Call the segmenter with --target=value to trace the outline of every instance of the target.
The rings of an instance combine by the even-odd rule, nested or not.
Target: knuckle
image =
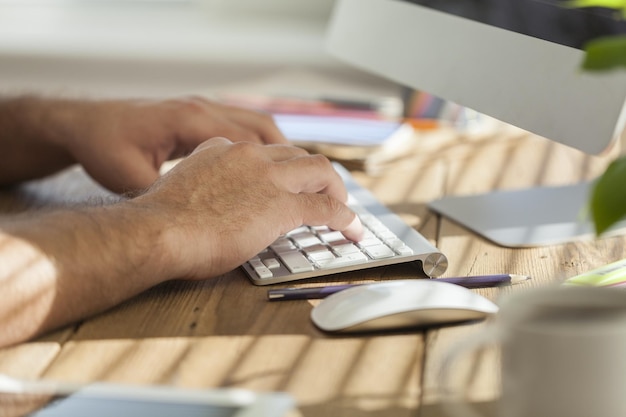
[[[207,105],[209,102],[205,99],[199,96],[189,96],[182,98],[174,99],[173,102],[176,109],[182,113],[187,114],[199,114],[207,112]]]
[[[330,161],[326,156],[319,154],[312,154],[314,155],[310,155],[312,162],[317,166],[322,169],[331,169],[332,165]]]
[[[252,131],[244,131],[239,134],[237,139],[240,141],[244,142],[259,143],[263,143],[263,141],[260,135],[259,134]]]
[[[274,145],[277,146],[287,146],[293,149],[296,156],[302,156],[302,157],[311,155],[310,154],[310,152],[305,149],[301,147],[290,145]]]
[[[289,144],[267,144],[266,147],[284,151],[284,154],[295,160],[299,163],[305,163],[301,160],[311,155],[306,149]]]
[[[314,200],[317,204],[315,208],[321,213],[332,216],[341,211],[343,204],[336,199],[329,195],[325,194],[317,194]]]
[[[232,146],[232,150],[237,153],[243,157],[250,157],[258,155],[258,145],[252,142],[244,141],[240,141],[238,142],[234,142]]]
[[[322,194],[314,194],[303,200],[303,218],[312,225],[335,225],[341,223],[343,223],[345,211],[344,212],[345,207],[342,203],[328,195]]]

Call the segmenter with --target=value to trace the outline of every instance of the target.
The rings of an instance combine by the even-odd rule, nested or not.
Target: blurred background
[[[15,94],[27,92],[90,96],[150,96],[159,97],[183,94],[211,95],[222,92],[307,95],[328,94],[358,98],[362,96],[401,97],[401,88],[393,83],[347,66],[328,55],[323,47],[325,30],[335,0],[0,0],[0,94]]]

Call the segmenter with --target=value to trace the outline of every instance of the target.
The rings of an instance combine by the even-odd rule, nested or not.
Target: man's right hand
[[[166,259],[172,268],[168,275],[172,278],[204,279],[224,273],[240,265],[269,245],[279,236],[303,224],[324,225],[343,232],[349,239],[358,240],[362,237],[362,227],[358,218],[346,205],[347,195],[342,180],[325,157],[318,155],[310,155],[302,149],[285,145],[262,145],[250,143],[234,143],[224,138],[214,138],[205,142],[157,182],[148,192],[128,203],[140,206],[162,221],[164,245],[170,255]]]

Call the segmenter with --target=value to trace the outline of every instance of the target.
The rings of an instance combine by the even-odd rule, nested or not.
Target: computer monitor
[[[623,31],[626,26],[605,9],[576,9],[565,7],[559,0],[338,0],[328,28],[327,47],[331,54],[350,64],[383,76],[409,87],[424,91],[590,154],[598,154],[610,147],[623,130],[626,120],[626,72],[616,71],[599,73],[583,72],[580,67],[585,53],[580,47],[590,38]],[[556,188],[536,188],[468,196],[453,196],[430,202],[429,207],[504,246],[534,246],[564,242],[595,233],[590,221],[581,221],[580,211],[586,206],[589,183]]]

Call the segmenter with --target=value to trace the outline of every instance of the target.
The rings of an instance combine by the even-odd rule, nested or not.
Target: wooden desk
[[[485,323],[367,337],[330,337],[317,330],[308,319],[313,302],[266,302],[266,288],[252,286],[240,269],[204,282],[171,282],[151,290],[107,312],[34,341],[0,351],[0,372],[17,377],[86,382],[95,380],[143,384],[171,384],[184,387],[241,387],[256,390],[277,390],[291,393],[300,405],[294,416],[443,416],[439,405],[443,398],[438,378],[443,353],[456,343],[481,329]],[[355,177],[426,236],[449,257],[450,265],[445,277],[509,272],[532,275],[533,281],[523,286],[545,285],[619,259],[626,258],[625,237],[619,237],[530,249],[509,249],[496,246],[461,227],[426,210],[426,202],[446,194],[460,194],[544,184],[563,184],[593,177],[601,173],[610,157],[593,158],[515,130],[484,137],[470,138],[455,134],[421,135],[417,154],[394,163],[383,175],[374,178],[355,171]],[[77,169],[52,179],[0,194],[3,212],[10,213],[35,205],[58,204],[66,199],[83,199],[91,194],[102,195]],[[498,393],[498,351],[488,351],[472,378],[471,400],[489,406]],[[329,277],[325,283],[384,278],[403,278],[413,276],[414,268],[401,266]],[[476,290],[493,299],[521,287]],[[469,363],[460,363],[453,373],[456,380],[468,378]]]

